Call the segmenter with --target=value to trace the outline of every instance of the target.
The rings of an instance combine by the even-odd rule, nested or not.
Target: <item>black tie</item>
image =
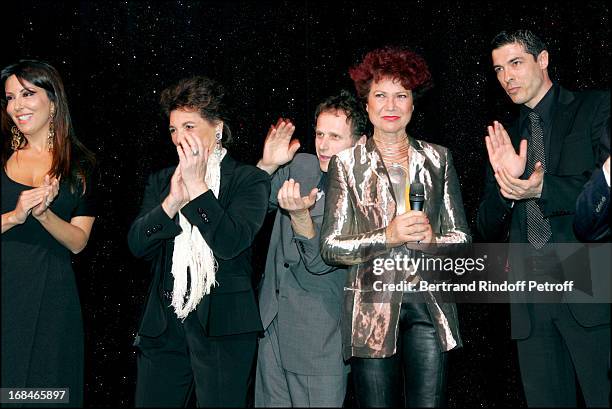
[[[547,243],[551,236],[551,229],[549,220],[544,218],[540,208],[537,203],[537,198],[533,198],[526,201],[527,229],[528,240],[535,248],[540,249]],[[535,111],[530,111],[529,116],[531,127],[531,138],[528,151],[527,160],[527,171],[526,176],[529,177],[533,172],[536,163],[540,161],[544,170],[545,169],[544,134],[540,117]]]

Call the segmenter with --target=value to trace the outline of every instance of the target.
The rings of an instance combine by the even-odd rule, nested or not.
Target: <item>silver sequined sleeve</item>
[[[445,148],[446,154],[446,163],[444,183],[443,204],[440,208],[440,232],[434,232],[436,237],[436,242],[440,244],[457,243],[471,243],[471,237],[465,215],[459,181],[453,162],[452,156],[449,150]]]
[[[328,188],[326,194],[326,202],[325,213],[321,233],[321,256],[326,263],[333,265],[353,265],[365,262],[389,251],[386,245],[385,227],[362,233],[355,233],[358,229],[356,217],[349,193],[349,183],[350,175],[338,157],[333,156],[328,168]]]

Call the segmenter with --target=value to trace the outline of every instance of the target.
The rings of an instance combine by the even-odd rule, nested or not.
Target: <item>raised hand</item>
[[[406,243],[407,247],[419,250],[423,249],[419,243],[431,243],[435,242],[435,237],[427,216],[424,212],[420,211],[411,210],[396,216],[386,228],[386,232],[387,244],[391,246],[397,246]]]
[[[189,201],[200,195],[208,190],[208,186],[205,182],[205,178],[209,153],[209,147],[204,147],[199,139],[187,133],[177,146],[177,150],[179,158],[179,164],[181,176],[189,196]]]
[[[494,172],[498,172],[501,168],[505,168],[511,177],[518,178],[523,174],[525,169],[527,156],[527,141],[523,139],[520,144],[519,150],[519,154],[517,154],[511,142],[509,135],[502,125],[498,121],[494,121],[493,125],[488,127],[489,136],[485,136],[485,142],[488,154],[489,160]]]
[[[276,126],[272,125],[267,134],[264,145],[263,156],[257,166],[271,174],[275,172],[278,167],[287,163],[292,160],[296,152],[300,146],[298,139],[290,140],[295,130],[295,126],[287,119],[280,118],[277,122]]]
[[[302,197],[300,191],[300,185],[292,179],[287,180],[289,181],[285,181],[278,193],[277,197],[279,205],[282,209],[286,210],[290,213],[300,213],[308,211],[315,203],[318,190],[317,188],[313,188],[307,196]]]
[[[171,219],[189,200],[189,194],[183,181],[180,166],[177,166],[170,182],[170,191],[168,195],[161,205]]]

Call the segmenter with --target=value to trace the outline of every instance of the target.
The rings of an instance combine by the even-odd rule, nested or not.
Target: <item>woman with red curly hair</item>
[[[414,100],[431,85],[431,75],[423,58],[410,50],[390,47],[370,51],[361,63],[349,70],[359,96],[363,99],[374,130],[366,144],[345,150],[332,158],[328,173],[329,182],[325,215],[321,235],[322,257],[329,264],[350,265],[345,295],[343,327],[344,358],[350,359],[356,397],[360,407],[423,407],[444,405],[447,351],[461,347],[455,303],[443,303],[438,294],[419,287],[421,281],[432,281],[405,261],[423,259],[434,253],[440,254],[440,244],[471,242],[463,207],[459,184],[450,153],[446,148],[410,137],[406,130],[414,109]],[[425,199],[422,210],[411,209],[406,199],[408,186],[415,190],[419,184]]]

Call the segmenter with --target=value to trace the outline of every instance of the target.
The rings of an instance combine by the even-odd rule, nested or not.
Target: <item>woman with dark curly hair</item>
[[[184,407],[194,392],[199,407],[240,407],[246,405],[247,385],[256,350],[257,334],[262,328],[251,279],[251,245],[265,218],[270,188],[268,175],[255,167],[238,162],[231,157],[222,143],[230,137],[223,88],[217,82],[205,77],[198,76],[182,80],[162,92],[161,105],[169,120],[169,131],[178,155],[178,165],[154,173],[148,180],[140,213],[130,228],[128,241],[132,254],[152,261],[152,282],[135,344],[139,349],[137,358],[138,370],[135,402],[137,407]]]
[[[407,134],[406,128],[413,113],[415,99],[431,85],[431,76],[423,58],[408,49],[384,48],[369,52],[361,63],[349,71],[359,95],[366,103],[366,110],[375,131],[367,143],[344,151],[333,157],[329,166],[329,182],[325,216],[321,234],[322,258],[330,264],[350,265],[346,288],[343,325],[343,342],[346,360],[350,358],[355,394],[359,405],[363,407],[420,407],[444,405],[447,352],[461,345],[455,304],[442,302],[432,291],[419,291],[420,272],[395,260],[425,257],[437,251],[436,243],[464,243],[471,240],[463,209],[458,180],[449,151],[444,147],[415,139]],[[423,210],[411,210],[407,198],[407,187],[416,181],[422,181],[425,205]],[[396,284],[396,289],[382,284]]]
[[[2,195],[2,387],[14,389],[26,388],[70,388],[61,405],[83,407],[83,364],[84,356],[82,315],[70,256],[83,250],[87,244],[96,215],[92,174],[95,162],[94,156],[75,136],[62,79],[56,69],[47,63],[35,60],[22,60],[3,69],[0,78],[5,91],[2,100],[2,124],[5,135],[11,135],[3,142],[1,187]]]

